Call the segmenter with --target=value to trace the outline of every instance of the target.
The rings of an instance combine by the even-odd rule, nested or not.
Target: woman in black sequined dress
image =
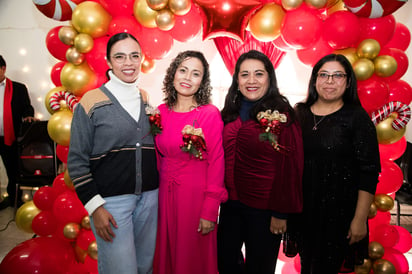
[[[363,258],[368,258],[368,239],[367,218],[370,206],[374,196],[380,170],[379,150],[375,127],[367,113],[361,106],[357,93],[356,79],[350,63],[343,55],[330,54],[324,57],[314,66],[309,85],[309,92],[305,102],[297,104],[296,109],[302,127],[305,157],[303,183],[304,206],[302,215],[299,219],[297,227],[301,234],[299,249],[301,260],[302,273],[330,274],[353,270],[354,264],[363,264]]]

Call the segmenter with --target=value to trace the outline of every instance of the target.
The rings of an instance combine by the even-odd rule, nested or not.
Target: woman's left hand
[[[200,218],[200,220],[198,228],[198,232],[200,232],[204,235],[209,233],[209,232],[213,231],[215,227],[215,223],[211,221],[210,221]]]
[[[349,244],[352,244],[358,242],[364,238],[366,236],[367,232],[367,227],[366,222],[362,221],[358,221],[354,219],[353,219],[351,223],[350,228],[348,232],[347,238],[350,239]]]
[[[280,219],[272,216],[271,218],[271,222],[270,229],[271,233],[275,234],[280,235],[286,232],[287,228],[287,220],[285,219]]]

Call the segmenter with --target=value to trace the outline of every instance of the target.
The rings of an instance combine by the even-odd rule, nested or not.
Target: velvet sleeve
[[[289,152],[283,153],[279,153],[281,158],[278,162],[278,166],[273,167],[276,169],[272,190],[270,194],[269,205],[270,210],[280,213],[297,213],[301,212],[303,204],[302,187],[303,165],[303,144],[301,130],[297,122],[295,122],[285,127],[283,127],[278,140],[279,144],[287,148]]]
[[[202,109],[203,113],[199,122],[202,128],[205,138],[207,149],[207,155],[206,159],[207,163],[207,174],[205,196],[202,207],[201,218],[215,222],[217,219],[219,207],[221,203],[227,200],[228,195],[224,183],[224,155],[222,141],[223,122],[218,109],[211,105],[209,105]]]
[[[374,194],[377,186],[379,173],[381,169],[380,164],[380,159],[378,142],[377,138],[376,129],[370,118],[364,110],[358,110],[354,116],[354,135],[353,140],[356,165],[359,169],[359,180],[358,185],[359,189]]]

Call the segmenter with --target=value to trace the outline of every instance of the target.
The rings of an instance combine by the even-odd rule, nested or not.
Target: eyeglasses
[[[331,80],[339,83],[343,81],[347,75],[343,73],[336,73],[330,74],[324,72],[318,73],[317,76],[320,81],[323,82],[329,81],[330,76],[333,79]]]
[[[115,62],[121,64],[125,63],[127,59],[128,56],[132,63],[137,63],[140,61],[141,57],[140,58],[140,53],[131,53],[127,55],[128,54],[121,53],[119,53],[112,56],[112,57]]]

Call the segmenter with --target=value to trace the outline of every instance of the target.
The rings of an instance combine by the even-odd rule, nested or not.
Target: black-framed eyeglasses
[[[347,75],[344,73],[337,73],[329,74],[325,72],[321,72],[317,74],[318,79],[323,82],[329,81],[330,77],[332,78],[332,81],[338,82],[342,82],[346,77]]]
[[[130,62],[136,63],[140,61],[141,57],[140,53],[135,52],[135,53],[126,54],[122,53],[118,53],[112,56],[112,59],[117,63],[121,64],[125,63],[128,57],[132,61]]]

